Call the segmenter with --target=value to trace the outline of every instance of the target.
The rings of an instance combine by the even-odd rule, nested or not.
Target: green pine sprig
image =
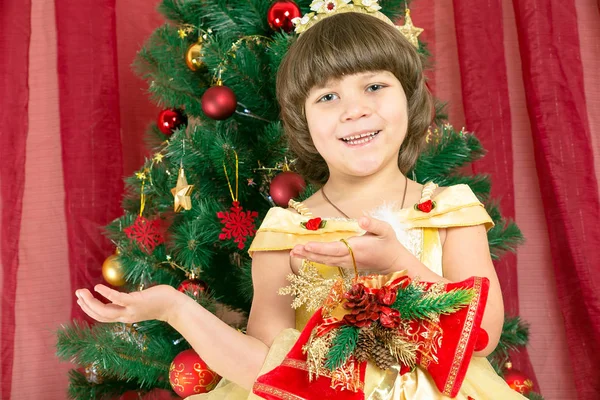
[[[345,363],[356,348],[359,334],[359,328],[351,325],[344,325],[339,329],[337,334],[333,340],[332,345],[327,355],[327,358],[325,362],[325,367],[331,371],[333,371],[340,367]]]
[[[103,377],[100,383],[89,382],[84,374],[77,370],[73,369],[69,371],[69,385],[67,394],[69,399],[89,399],[108,400],[117,398],[124,393],[130,390],[135,390],[141,393],[146,392],[139,389],[139,384],[136,380],[125,381],[110,377]]]
[[[403,289],[399,289],[397,298],[392,307],[399,311],[402,319],[406,320],[423,319],[429,319],[437,315],[444,314],[449,314],[457,311],[461,308],[470,303],[475,294],[473,290],[469,289],[455,289],[448,292],[433,296],[424,291],[412,283]]]

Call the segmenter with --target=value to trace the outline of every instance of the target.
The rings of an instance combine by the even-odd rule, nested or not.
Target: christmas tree
[[[229,320],[233,327],[243,330],[252,299],[251,262],[247,250],[257,227],[272,206],[287,206],[290,199],[303,200],[319,189],[294,172],[294,155],[288,150],[275,97],[275,77],[279,64],[296,37],[292,20],[310,12],[311,0],[253,0],[241,3],[222,0],[163,0],[158,9],[170,21],[154,32],[140,51],[134,65],[139,75],[148,81],[150,97],[164,109],[148,129],[148,144],[153,151],[138,172],[126,179],[127,192],[123,202],[123,216],[106,226],[106,233],[115,246],[115,254],[107,258],[103,266],[103,274],[107,282],[126,291],[141,290],[152,285],[165,284],[178,288],[218,315]],[[182,396],[193,394],[186,385],[171,385],[169,377],[172,361],[194,359],[188,343],[169,325],[155,320],[133,324],[88,324],[75,322],[58,332],[58,356],[82,366],[71,371],[70,397],[76,399],[115,398],[128,391],[146,393],[158,388],[173,390]],[[437,105],[435,122],[428,134],[428,147],[409,176],[420,183],[434,181],[442,187],[466,183],[485,205],[496,225],[487,233],[494,260],[504,252],[513,251],[523,238],[517,226],[504,220],[490,195],[490,178],[484,175],[466,176],[459,173],[462,167],[484,156],[485,151],[473,133],[455,130],[446,120],[442,105]],[[527,343],[527,327],[516,317],[506,318],[501,344],[489,358],[501,374],[510,352]],[[380,2],[382,12],[395,22],[404,16],[404,34],[427,56],[427,46],[417,40],[419,29],[413,26],[403,1],[388,0]],[[210,390],[219,379],[207,368],[204,390]],[[233,311],[238,318],[232,318],[225,311]]]

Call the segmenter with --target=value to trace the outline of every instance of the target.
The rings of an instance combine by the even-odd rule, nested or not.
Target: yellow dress
[[[443,228],[484,224],[487,230],[493,227],[494,223],[468,185],[461,184],[448,187],[433,199],[437,205],[428,213],[410,208],[392,211],[376,212],[372,215],[391,224],[400,242],[431,270],[442,276],[442,247],[438,229]],[[327,225],[317,231],[307,230],[300,225],[313,217],[310,212],[300,204],[294,208],[302,213],[275,207],[268,212],[249,250],[251,255],[256,251],[272,251],[290,249],[295,245],[315,241],[332,241],[364,234],[356,221],[342,218],[327,219]],[[401,400],[450,399],[439,391],[428,372],[418,367],[411,372],[399,375],[397,370],[383,371],[370,362],[367,366],[364,390],[366,400]],[[472,357],[469,367],[459,393],[454,399],[466,400],[471,399],[477,400],[494,399],[502,400],[525,399],[522,395],[512,390],[494,370],[485,357]],[[303,306],[296,311],[296,329],[286,329],[276,337],[259,375],[267,373],[280,364],[296,341],[311,315]],[[189,396],[188,400],[213,400],[217,399],[236,400],[256,400],[262,398],[227,380],[222,380],[214,390],[207,394]],[[339,274],[338,269],[323,265],[316,265],[325,279]],[[424,186],[422,201],[435,190],[436,184],[429,183]],[[297,396],[291,397],[281,394],[272,398],[302,400]]]

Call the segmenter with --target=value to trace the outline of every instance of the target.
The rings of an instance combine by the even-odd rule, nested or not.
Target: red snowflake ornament
[[[254,220],[259,214],[255,211],[242,211],[238,201],[234,201],[230,211],[224,212],[218,212],[217,216],[224,225],[222,232],[219,236],[219,240],[228,240],[234,237],[234,242],[238,244],[238,249],[244,249],[247,238],[254,235],[256,231],[255,229]]]
[[[149,220],[142,216],[138,216],[133,224],[123,230],[129,239],[134,240],[142,250],[151,255],[155,247],[164,242],[164,239],[160,231],[160,220]]]

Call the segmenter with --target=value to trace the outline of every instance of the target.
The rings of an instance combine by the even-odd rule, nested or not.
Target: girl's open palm
[[[167,321],[170,312],[181,294],[169,285],[159,285],[140,291],[128,293],[124,293],[111,289],[106,286],[100,284],[95,286],[94,290],[111,302],[107,304],[100,302],[88,289],[80,289],[76,291],[77,303],[86,314],[98,321],[103,322],[114,322],[131,323],[155,319],[163,321]]]

